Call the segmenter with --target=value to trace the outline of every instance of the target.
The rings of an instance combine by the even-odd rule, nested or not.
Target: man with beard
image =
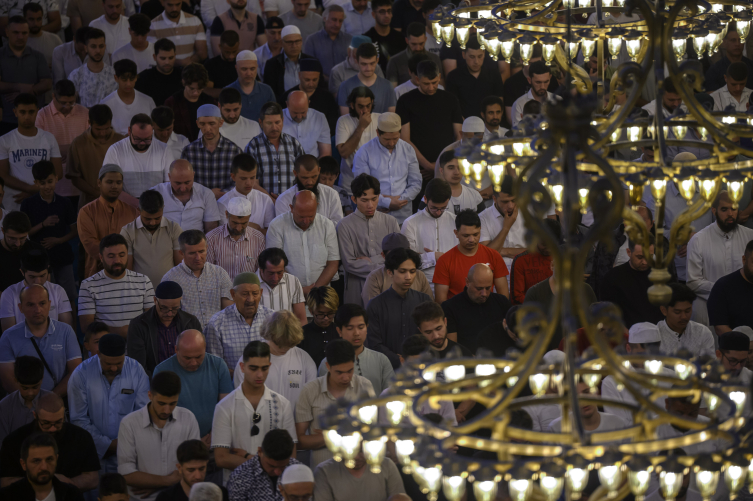
[[[365,306],[361,294],[369,274],[385,263],[381,245],[386,236],[400,231],[396,218],[377,210],[378,202],[381,191],[379,181],[369,174],[360,174],[351,184],[353,192],[352,200],[356,203],[356,211],[346,217],[336,226],[340,253],[345,274],[344,302]]]
[[[283,250],[276,248],[267,248],[258,256],[259,274],[262,292],[261,303],[274,311],[289,310],[300,320],[302,327],[308,323],[305,300],[302,287],[297,277],[286,272],[285,268],[288,263],[288,259]]]
[[[249,50],[242,50],[236,57],[236,62],[235,67],[237,75],[237,79],[228,85],[228,88],[232,88],[238,91],[241,95],[241,115],[246,118],[253,121],[259,120],[262,106],[266,103],[278,101],[274,91],[268,84],[257,81],[258,69],[258,62],[256,54]]]
[[[288,94],[287,101],[287,107],[283,111],[283,131],[298,140],[305,153],[319,158],[331,155],[331,135],[329,125],[324,114],[309,107],[309,99],[306,93],[302,91],[293,91]]]
[[[147,276],[127,269],[127,242],[123,236],[113,233],[100,240],[99,253],[104,269],[81,282],[78,303],[79,322],[84,331],[92,321],[100,321],[108,325],[110,331],[126,337],[130,321],[152,306],[154,295],[152,283]]]
[[[168,182],[161,183],[152,188],[161,194],[165,202],[164,217],[178,224],[184,232],[192,229],[208,232],[219,226],[220,216],[214,193],[204,186],[194,182],[194,172],[190,163],[186,160],[176,160],[171,163],[168,173]]]
[[[497,96],[486,96],[481,102],[479,115],[485,124],[483,141],[487,141],[493,139],[503,138],[509,130],[499,126],[504,118],[504,104],[501,98]]]
[[[152,20],[148,41],[153,43],[162,38],[169,38],[176,46],[176,65],[183,66],[204,61],[207,57],[207,44],[205,31],[200,18],[186,12],[182,11],[182,0],[161,0],[165,11]]]
[[[202,63],[206,69],[209,76],[209,80],[210,84],[204,90],[205,93],[216,99],[219,97],[222,90],[236,80],[237,76],[236,67],[236,59],[240,49],[240,40],[237,32],[232,30],[225,30],[219,38],[217,51],[214,57]]]
[[[432,179],[427,185],[423,200],[426,205],[424,209],[411,216],[404,221],[402,227],[402,233],[408,238],[411,248],[421,255],[421,269],[431,283],[437,260],[446,252],[456,246],[458,242],[453,230],[455,226],[455,213],[448,208],[452,194],[452,190],[449,184],[441,179]]]
[[[135,89],[151,97],[154,101],[156,106],[162,106],[167,98],[180,91],[183,86],[182,81],[181,68],[175,68],[176,62],[176,45],[165,37],[153,43],[154,52],[153,56],[154,66],[139,73]]]
[[[657,324],[661,335],[661,352],[666,353],[673,353],[682,347],[686,348],[696,356],[713,355],[715,348],[715,340],[710,331],[706,326],[692,320],[694,305],[697,295],[685,285],[677,283],[668,284],[672,291],[672,295],[668,304],[659,308],[666,319]]]
[[[128,245],[128,257],[127,268],[147,276],[153,284],[158,284],[161,280],[163,275],[182,260],[179,250],[178,238],[182,230],[178,224],[168,219],[163,217],[164,203],[162,195],[157,190],[146,190],[139,198],[139,217],[134,221],[124,226],[120,233],[126,240]]]
[[[18,385],[19,389],[9,394],[0,401],[0,444],[11,433],[21,427],[34,421],[33,411],[37,406],[40,397],[50,392],[41,389],[45,370],[44,365],[40,359],[32,356],[20,356],[14,361],[13,372],[13,378]]]
[[[247,0],[228,0],[229,9],[215,17],[209,29],[210,33],[210,40],[214,54],[220,54],[220,39],[222,34],[226,31],[230,30],[236,32],[239,38],[240,46],[253,50],[257,47],[266,43],[265,27],[264,22],[261,16],[247,10]]]
[[[389,385],[394,375],[394,371],[388,358],[383,354],[365,347],[368,330],[368,315],[362,307],[352,304],[343,304],[337,311],[334,320],[338,335],[352,345],[355,350],[356,358],[356,373],[370,381],[376,394],[381,394]],[[320,364],[318,370],[319,376],[325,376],[328,372],[326,356]]]
[[[104,165],[113,164],[121,167],[123,174],[123,192],[120,196],[121,200],[134,207],[138,207],[138,197],[151,187],[163,181],[166,176],[166,166],[170,163],[171,155],[165,144],[159,141],[153,141],[154,126],[150,116],[139,112],[131,118],[127,137],[112,145],[105,156]]]
[[[133,221],[139,214],[136,208],[125,203],[119,199],[123,189],[123,171],[119,166],[112,164],[106,164],[100,168],[97,185],[100,194],[97,199],[87,204],[79,211],[77,228],[80,240],[86,252],[85,272],[84,276],[88,277],[93,275],[103,267],[99,257],[99,248],[100,242],[105,236],[121,230],[123,226]]]
[[[336,231],[333,222],[317,212],[317,199],[314,193],[308,190],[304,190],[294,195],[290,213],[279,214],[270,224],[267,234],[267,248],[276,247],[282,249],[291,261],[288,270],[300,280],[304,293],[307,294],[311,288],[329,285],[337,271],[340,258]]]
[[[600,289],[600,300],[614,303],[621,309],[624,325],[629,328],[634,324],[641,322],[659,323],[663,317],[658,306],[654,305],[649,301],[647,291],[652,284],[648,277],[650,270],[647,259],[646,251],[643,246],[629,239],[626,251],[629,258],[628,262],[612,268],[604,277]],[[519,262],[533,254],[525,254],[515,261],[515,272],[517,276]],[[650,246],[647,253],[653,256],[654,248],[654,237],[650,236]],[[549,269],[550,257],[544,268]],[[515,287],[519,285],[516,280]]]
[[[261,133],[261,128],[258,122],[254,121],[242,116],[242,97],[239,91],[234,88],[228,87],[221,90],[219,94],[219,105],[222,121],[222,125],[219,130],[220,134],[227,139],[231,141],[242,150],[244,149],[251,139]],[[204,137],[200,131],[199,138]]]
[[[137,317],[129,324],[127,340],[127,347],[129,356],[138,362],[150,377],[156,366],[174,355],[177,345],[179,334],[187,329],[201,329],[201,325],[196,317],[181,309],[181,300],[183,296],[183,290],[179,284],[169,281],[160,282],[155,291],[154,306]]]
[[[507,297],[499,293],[493,293],[492,289],[495,283],[495,276],[490,266],[484,263],[479,263],[472,266],[469,271],[465,283],[465,290],[449,299],[441,304],[448,320],[448,337],[466,347],[474,353],[477,349],[480,333],[485,327],[504,320],[507,312],[511,305]]]
[[[680,107],[687,112],[682,103],[682,98],[677,91],[671,78],[666,78],[663,82],[664,93],[662,99],[661,110],[665,118],[667,118],[674,113],[677,108]],[[647,111],[652,116],[656,114],[659,107],[657,100],[655,99],[641,108]]]
[[[43,23],[44,9],[37,3],[27,3],[23,8],[23,15],[27,22],[29,27],[29,36],[26,44],[31,48],[43,54],[50,67],[52,63],[54,49],[63,43],[56,34],[42,29]]]
[[[206,481],[207,468],[210,458],[210,450],[207,444],[200,440],[187,440],[178,446],[176,453],[177,462],[175,466],[181,480],[176,484],[164,490],[157,496],[156,501],[188,501],[193,486]],[[222,501],[228,501],[228,491],[223,487],[218,487],[222,492]]]
[[[750,89],[753,88],[753,61],[744,55],[744,51],[746,44],[742,43],[740,35],[736,28],[727,31],[721,45],[722,53],[722,58],[710,66],[706,72],[704,82],[705,89],[710,92],[724,87],[726,79],[724,77],[727,73],[728,68],[735,63],[742,63],[746,65],[748,70],[747,75],[745,79],[746,87]]]
[[[511,283],[511,298],[513,304],[523,304],[528,289],[552,276],[551,255],[549,248],[539,241],[536,252],[525,252],[517,256],[513,261]],[[648,271],[648,266],[639,244],[630,256],[635,256],[633,270]],[[557,241],[561,241],[562,229],[558,221],[550,218],[543,221]],[[640,302],[640,295],[642,283],[634,284],[639,289],[629,294],[625,292],[622,304],[627,305],[628,301]],[[645,290],[650,285],[646,285],[643,291],[643,300],[660,314],[658,308],[648,303]],[[612,283],[618,287],[627,287],[624,283],[619,285]],[[663,317],[659,316],[653,323],[658,322]],[[627,272],[631,280],[636,279]],[[614,294],[619,294],[620,289]]]
[[[118,434],[118,473],[124,476],[128,485],[131,499],[155,500],[159,492],[179,482],[181,475],[176,468],[178,447],[187,440],[196,440],[200,438],[197,420],[190,410],[177,406],[181,390],[181,380],[175,373],[166,371],[158,374],[152,378],[148,394],[149,401],[146,406],[129,414],[122,419]]]
[[[19,211],[7,212],[1,223],[3,235],[0,241],[0,290],[4,291],[13,285],[24,280],[21,263],[23,255],[26,251],[30,250],[33,244],[27,241],[32,226],[28,215]]]
[[[285,25],[292,25],[299,28],[304,44],[307,38],[321,29],[323,25],[323,21],[322,16],[309,8],[311,5],[311,0],[288,0],[292,5],[292,9],[284,13],[280,14],[280,18]]]
[[[71,141],[66,164],[66,176],[76,189],[82,191],[79,199],[78,208],[98,199],[100,195],[98,184],[99,172],[103,165],[104,158],[111,145],[125,138],[112,129],[112,111],[105,105],[96,105],[88,110],[89,128]]]
[[[254,273],[258,268],[258,258],[265,247],[265,237],[260,231],[248,226],[253,207],[252,203],[244,197],[235,197],[228,202],[226,213],[227,222],[220,227],[216,228],[207,234],[207,262],[217,265],[226,270],[229,276],[234,277],[241,273],[249,271]]]
[[[92,27],[86,34],[85,40],[86,46],[86,56],[85,63],[71,72],[68,78],[74,83],[80,100],[80,104],[88,108],[98,104],[104,97],[117,90],[117,84],[114,78],[115,74],[113,67],[109,64],[104,64],[107,51],[105,32]]]
[[[35,501],[41,499],[51,499],[71,501],[83,501],[84,499],[80,489],[59,479],[56,473],[58,461],[58,449],[55,439],[48,433],[38,433],[27,438],[22,444],[20,454],[20,463],[26,478],[18,481],[4,489],[0,489],[0,498],[22,501]]]
[[[220,134],[220,128],[223,124],[220,108],[213,104],[204,104],[198,108],[196,116],[196,123],[203,136],[196,139],[183,150],[181,158],[188,161],[193,167],[197,181],[214,193],[216,199],[220,198],[233,187],[230,175],[232,159],[243,151],[234,143]]]
[[[74,486],[83,491],[95,489],[98,483],[98,473],[100,466],[95,445],[90,434],[85,429],[65,421],[66,410],[61,397],[55,394],[42,395],[34,412],[35,421],[21,427],[6,437],[0,449],[0,470],[3,474],[0,478],[0,487],[6,487],[25,476],[23,468],[19,461],[24,442],[30,437],[41,432],[52,437],[58,445],[58,465],[55,474],[58,480]]]
[[[48,291],[41,285],[30,285],[22,290],[19,296],[19,308],[26,321],[15,325],[5,331],[0,340],[0,380],[5,390],[9,393],[20,389],[20,384],[14,377],[14,361],[20,356],[33,356],[45,362],[46,368],[41,388],[65,397],[70,375],[81,362],[81,352],[74,332],[69,325],[49,318],[50,301]],[[50,339],[54,336],[55,341]]]
[[[699,296],[694,306],[694,319],[705,325],[709,325],[708,315],[706,302],[715,282],[722,277],[738,270],[743,266],[739,256],[743,255],[749,241],[753,240],[753,229],[737,224],[738,210],[734,206],[726,190],[719,192],[712,205],[711,211],[716,221],[702,229],[691,238],[687,248],[687,286]]]
[[[512,105],[512,111],[511,124],[513,128],[519,123],[523,116],[523,108],[526,103],[531,100],[535,100],[543,104],[546,100],[550,99],[554,96],[547,90],[549,86],[551,78],[551,70],[544,62],[539,60],[530,64],[528,80],[531,87],[529,91],[517,99]]]
[[[753,314],[749,306],[753,297],[753,239],[746,246],[742,259],[743,265],[741,269],[718,279],[712,288],[709,297],[708,303],[709,321],[718,336],[731,330],[738,330],[733,326],[748,326],[753,325]]]
[[[340,171],[340,179],[339,186],[352,196],[351,183],[354,177],[352,169],[355,155],[358,149],[377,136],[377,125],[380,114],[372,112],[374,105],[374,94],[368,87],[360,86],[352,90],[347,99],[348,113],[340,117],[337,121],[335,137],[335,144],[341,158]]]
[[[194,413],[198,423],[203,442],[207,445],[211,444],[211,433],[213,416],[216,403],[222,399],[233,390],[233,385],[226,362],[221,358],[206,352],[206,340],[201,331],[193,327],[189,327],[179,334],[174,344],[174,355],[165,360],[154,369],[154,375],[167,371],[175,372],[180,378],[182,389],[178,404]]]
[[[101,473],[113,473],[117,471],[117,439],[120,422],[124,416],[145,406],[148,402],[149,379],[141,365],[134,359],[126,356],[126,340],[117,334],[107,333],[99,339],[99,353],[89,358],[76,368],[69,381],[70,422],[89,432],[94,441],[102,467]]]
[[[301,191],[306,190],[310,191],[317,196],[317,213],[329,219],[336,224],[343,218],[342,206],[337,191],[319,182],[320,167],[316,157],[309,154],[297,157],[294,163],[293,172],[295,176],[295,185],[281,194],[277,198],[275,202],[275,211],[277,216],[289,212],[294,196]]]
[[[274,205],[269,195],[255,188],[257,184],[258,165],[252,156],[243,152],[235,157],[231,165],[231,178],[235,184],[234,188],[217,201],[222,223],[226,223],[227,205],[231,199],[238,197],[244,197],[252,203],[252,214],[248,225],[266,235],[267,228],[275,216]]]

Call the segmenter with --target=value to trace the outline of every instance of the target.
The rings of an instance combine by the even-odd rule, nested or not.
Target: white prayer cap
[[[256,55],[253,51],[247,50],[243,50],[238,53],[236,57],[236,62],[241,61],[256,61],[258,60]]]
[[[753,341],[753,328],[746,326],[739,326],[735,328],[732,330],[746,334],[751,341]]]
[[[308,466],[301,464],[292,464],[284,469],[280,482],[282,485],[286,485],[298,483],[314,483],[314,476],[312,471]]]
[[[546,353],[543,358],[544,363],[548,365],[559,365],[563,363],[565,359],[565,355],[563,351],[557,350],[553,350]]]
[[[465,119],[462,125],[462,132],[477,133],[483,133],[485,128],[484,122],[480,117],[472,116]]]
[[[250,216],[252,212],[252,204],[247,198],[243,197],[235,197],[230,200],[227,205],[227,212],[231,215],[238,217],[243,217]]]
[[[296,34],[301,35],[300,29],[296,26],[292,25],[287,25],[282,29],[281,33],[281,37],[283,40],[286,36]]]
[[[630,327],[629,332],[628,342],[634,344],[653,343],[660,342],[661,339],[658,327],[654,324],[647,322],[640,322]]]

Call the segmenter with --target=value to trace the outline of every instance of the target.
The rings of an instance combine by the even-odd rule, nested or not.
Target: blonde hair
[[[261,332],[261,337],[268,341],[272,342],[280,348],[291,348],[302,342],[304,338],[302,328],[299,319],[291,312],[287,310],[275,311],[263,326]]]
[[[323,286],[319,287],[315,287],[311,289],[306,300],[306,305],[312,315],[318,306],[323,306],[335,312],[339,307],[339,296],[333,288],[329,286]]]

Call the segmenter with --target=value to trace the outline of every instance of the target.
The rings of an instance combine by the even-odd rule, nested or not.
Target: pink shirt
[[[39,110],[35,125],[39,128],[52,134],[58,142],[61,154],[64,174],[68,174],[67,161],[67,154],[73,139],[84,133],[89,128],[88,115],[88,109],[80,104],[75,104],[71,112],[66,116],[57,110],[53,102]],[[65,196],[75,196],[80,195],[80,191],[73,186],[70,179],[65,178],[58,181],[55,191],[59,194]]]
[[[258,256],[265,248],[265,238],[262,233],[248,226],[243,235],[236,241],[230,235],[227,228],[227,223],[212,230],[206,235],[207,243],[207,262],[222,267],[232,279],[241,272],[256,272],[258,268]]]

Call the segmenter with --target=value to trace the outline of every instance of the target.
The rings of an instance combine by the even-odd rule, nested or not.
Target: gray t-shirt
[[[375,82],[369,89],[373,92],[375,99],[374,105],[372,113],[381,113],[390,112],[389,108],[396,106],[396,99],[393,87],[389,81],[384,78],[378,77]],[[338,106],[347,106],[347,99],[351,91],[355,88],[364,85],[357,75],[347,80],[340,85],[337,97]]]
[[[356,499],[360,501],[383,501],[396,493],[405,493],[404,485],[398,469],[392,460],[385,458],[382,463],[380,474],[373,474],[367,466],[359,479],[355,477],[343,463],[330,459],[322,463],[316,468],[314,498],[318,501],[350,501]]]
[[[308,9],[306,15],[303,19],[298,18],[292,10],[279,16],[283,21],[285,26],[292,25],[299,28],[304,44],[308,37],[323,28],[323,21],[320,15]]]

